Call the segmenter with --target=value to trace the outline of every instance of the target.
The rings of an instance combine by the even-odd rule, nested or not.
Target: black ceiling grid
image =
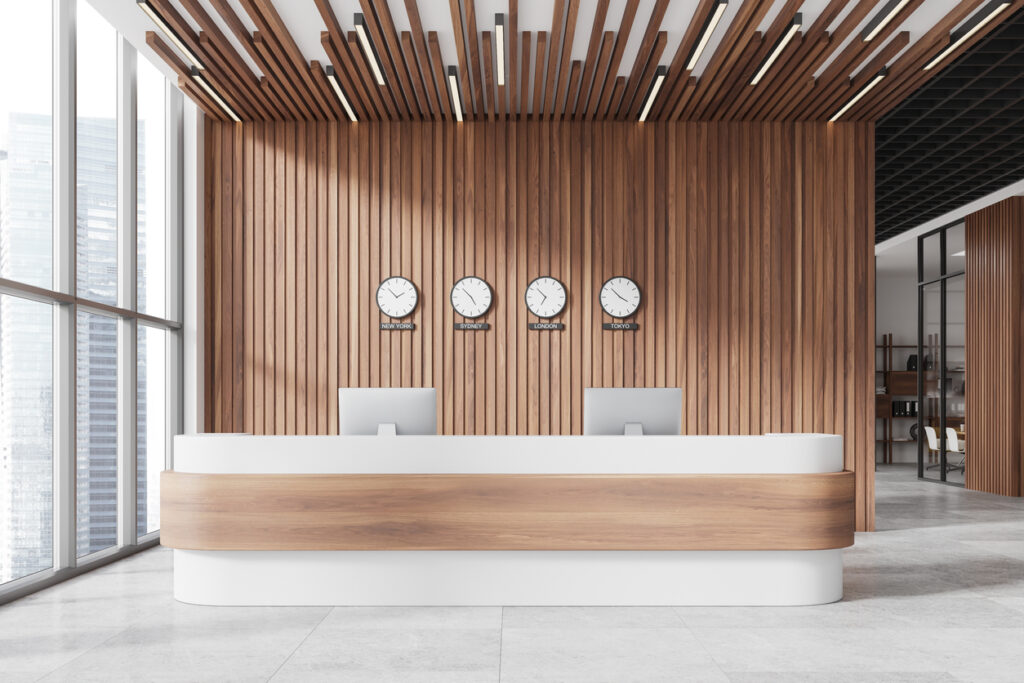
[[[883,241],[1024,178],[1024,10],[1020,10],[876,124],[876,242]]]

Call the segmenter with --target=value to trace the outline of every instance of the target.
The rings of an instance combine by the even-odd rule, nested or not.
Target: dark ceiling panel
[[[1024,178],[1024,10],[1019,11],[876,124],[876,241],[885,240]]]

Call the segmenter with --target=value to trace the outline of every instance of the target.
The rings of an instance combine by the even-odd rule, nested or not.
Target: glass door
[[[966,444],[965,282],[964,225],[954,224],[921,236],[918,241],[918,464],[918,478],[963,486],[967,467]]]

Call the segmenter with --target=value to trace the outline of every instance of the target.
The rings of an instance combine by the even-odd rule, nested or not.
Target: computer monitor
[[[426,434],[433,435],[437,433],[436,414],[436,392],[434,388],[338,388],[339,435],[403,435]]]
[[[583,427],[584,435],[677,435],[681,433],[682,423],[682,390],[678,388],[585,388],[583,406],[584,410]]]

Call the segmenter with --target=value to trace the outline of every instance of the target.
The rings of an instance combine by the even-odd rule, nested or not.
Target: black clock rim
[[[411,280],[403,276],[390,276],[380,282],[375,292],[375,301],[378,306],[379,312],[391,319],[400,320],[407,318],[413,314],[418,306],[419,295],[419,291],[415,283]],[[411,285],[415,294],[415,300],[412,309],[405,315],[397,317],[391,315],[382,309],[379,302],[379,292],[386,282],[392,280],[403,280]]]
[[[552,319],[562,314],[567,306],[568,300],[568,293],[567,288],[563,282],[557,278],[550,276],[538,276],[529,282],[523,294],[523,300],[528,312],[538,318],[543,319]],[[559,310],[551,315],[545,316],[538,314],[531,309],[526,299],[527,294],[532,284],[542,279],[550,279],[556,282],[562,287],[563,291],[566,295],[565,300]]]
[[[471,320],[479,319],[487,314],[493,305],[493,290],[488,282],[484,279],[478,276],[464,276],[455,282],[452,286],[449,296],[449,301],[455,313],[466,319]],[[474,316],[466,316],[459,312],[452,298],[455,290],[459,283],[471,279],[480,280],[487,288],[491,296],[491,300],[485,310],[479,314]]]
[[[611,318],[620,319],[627,319],[637,314],[643,302],[643,291],[639,284],[631,277],[623,275],[615,275],[605,280],[600,288],[598,300],[603,312]],[[608,284],[612,279],[626,279],[633,283],[636,287],[640,295],[640,299],[635,310],[627,315],[619,316],[609,312],[600,301],[600,293]]]

